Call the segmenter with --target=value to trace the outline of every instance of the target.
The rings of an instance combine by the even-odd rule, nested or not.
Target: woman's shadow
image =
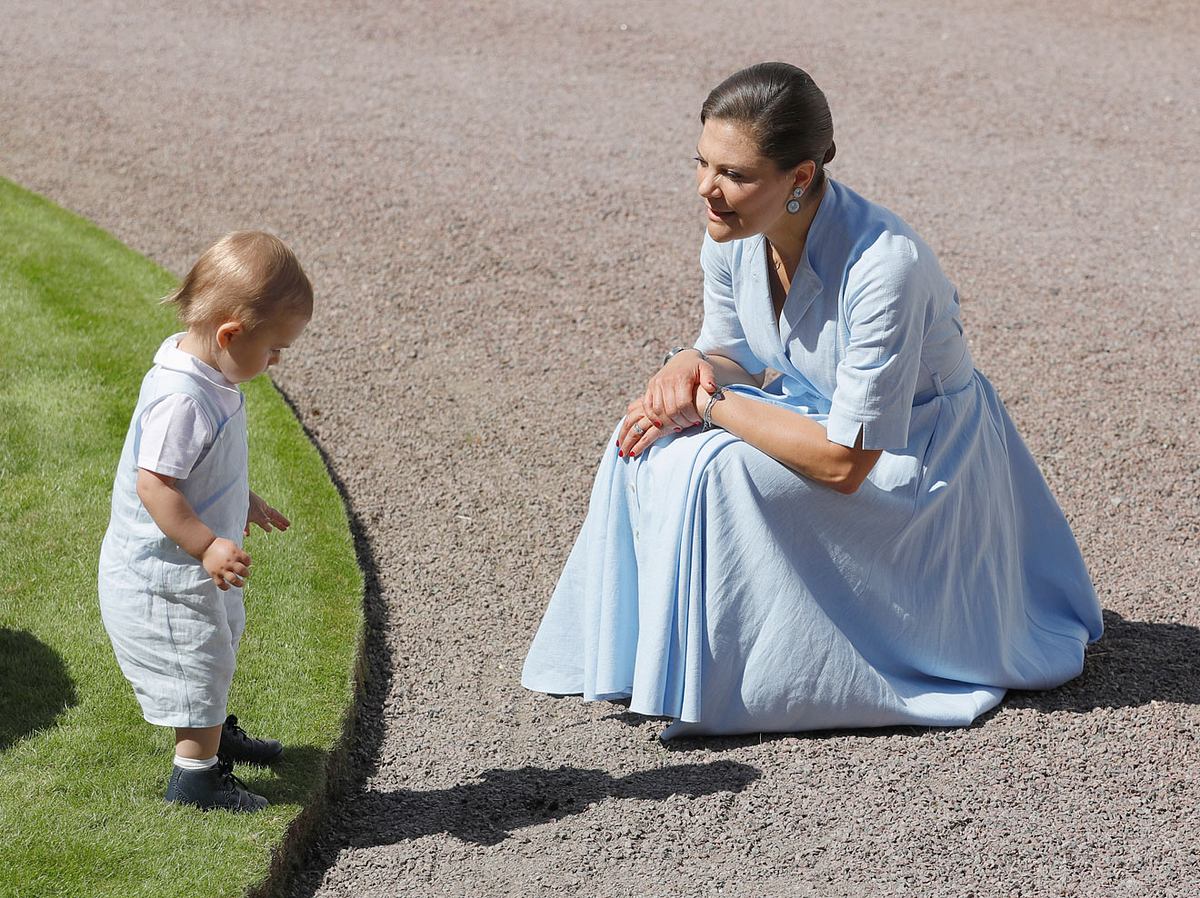
[[[349,846],[362,847],[391,844],[442,832],[478,845],[495,845],[510,837],[515,830],[583,812],[606,798],[662,801],[677,793],[694,797],[721,792],[738,793],[761,775],[755,767],[730,761],[719,761],[710,763],[673,765],[616,777],[603,770],[562,767],[551,769],[529,767],[486,770],[474,781],[439,790],[400,790],[388,793],[366,792],[357,798],[354,817],[343,821],[342,835]]]
[[[486,770],[473,781],[442,789],[407,789],[384,793],[364,791],[354,796],[352,813],[338,813],[337,826],[326,829],[326,837],[298,868],[266,890],[266,894],[310,898],[319,890],[324,872],[332,865],[341,849],[390,845],[442,832],[476,845],[491,846],[510,838],[516,830],[584,812],[606,798],[662,801],[677,793],[693,797],[721,792],[739,793],[762,774],[755,767],[730,761],[674,765],[617,777],[602,770],[564,767],[549,769],[530,767]],[[278,792],[287,793],[286,784]],[[270,791],[267,797],[278,800]]]
[[[77,702],[77,691],[61,657],[51,648],[26,631],[0,628],[0,753],[26,735],[53,725],[60,713]]]

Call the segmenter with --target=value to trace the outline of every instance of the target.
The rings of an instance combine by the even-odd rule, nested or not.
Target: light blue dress
[[[594,484],[588,514],[525,661],[522,683],[532,690],[602,699],[629,697],[631,711],[675,718],[662,737],[894,725],[965,725],[1000,701],[1006,690],[1052,688],[1080,674],[1086,644],[1100,637],[1103,623],[1097,597],[1068,524],[991,384],[976,370],[962,332],[958,295],[925,243],[897,216],[830,179],[809,233],[805,255],[777,320],[769,289],[767,246],[762,237],[702,246],[706,310],[697,348],[732,358],[754,375],[769,367],[782,375],[765,389],[732,388],[818,421],[837,444],[885,450],[861,489],[845,496],[797,474],[740,439],[721,430],[664,437],[638,459],[619,459],[610,440]]]

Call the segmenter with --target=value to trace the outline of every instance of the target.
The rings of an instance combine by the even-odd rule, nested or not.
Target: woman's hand
[[[251,524],[257,525],[265,532],[270,532],[274,529],[285,530],[290,526],[290,521],[277,510],[272,507],[251,490],[247,519],[244,529],[244,536],[249,534]]]
[[[617,442],[619,456],[638,456],[665,433],[664,428],[655,425],[646,411],[643,400],[640,396],[629,403],[626,416],[619,432]]]
[[[678,432],[700,423],[694,401],[697,388],[703,388],[711,392],[716,389],[716,374],[712,364],[695,349],[686,349],[677,353],[651,378],[641,399],[642,409],[656,429]]]

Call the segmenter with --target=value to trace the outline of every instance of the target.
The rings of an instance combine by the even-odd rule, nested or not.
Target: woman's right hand
[[[228,590],[230,585],[243,587],[245,578],[249,576],[250,556],[231,540],[218,537],[206,548],[201,559],[202,565],[220,590]]]
[[[715,369],[696,349],[686,349],[675,354],[649,381],[641,402],[645,413],[657,427],[664,431],[678,432],[700,423],[695,406],[695,395],[697,387],[702,387],[710,394],[717,389]]]

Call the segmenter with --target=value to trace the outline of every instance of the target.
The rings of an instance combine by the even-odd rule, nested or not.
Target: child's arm
[[[176,485],[176,479],[139,467],[136,488],[139,498],[161,531],[189,554],[200,561],[219,589],[227,590],[230,584],[241,587],[249,573],[251,557],[230,540],[216,537],[210,528],[202,522]]]

